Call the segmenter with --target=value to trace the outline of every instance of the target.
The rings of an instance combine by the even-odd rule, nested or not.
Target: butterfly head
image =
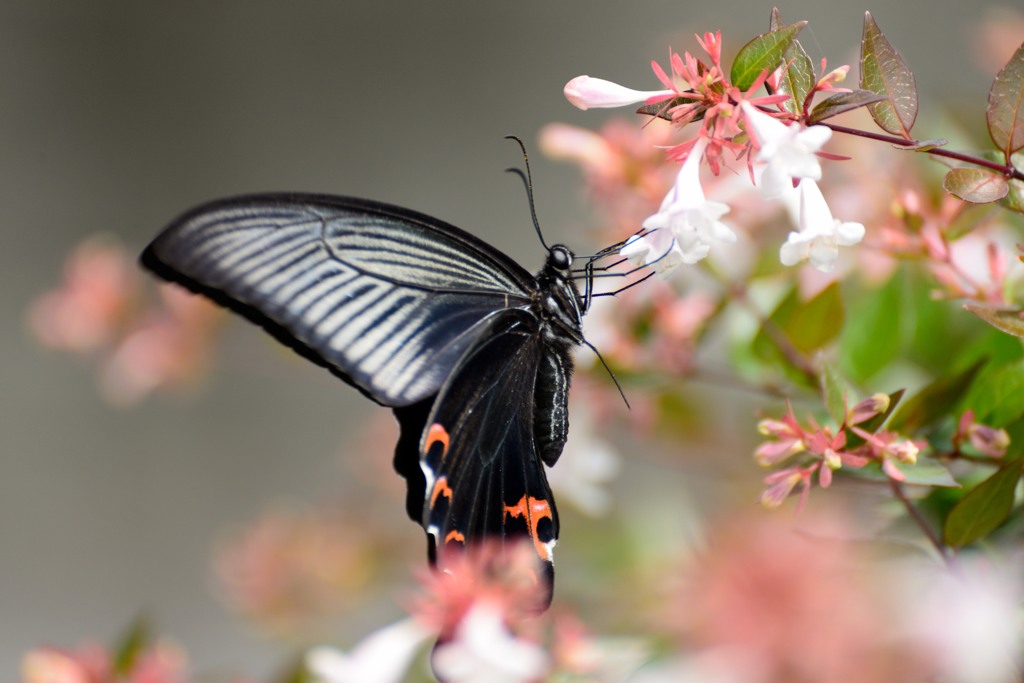
[[[550,248],[546,265],[547,269],[555,272],[565,278],[570,277],[571,267],[574,260],[574,254],[566,246],[558,244]]]

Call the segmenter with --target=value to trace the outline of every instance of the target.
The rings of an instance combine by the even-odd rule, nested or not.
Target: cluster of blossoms
[[[219,308],[177,287],[161,287],[155,301],[147,299],[142,278],[135,260],[123,246],[109,239],[95,237],[84,241],[67,257],[63,282],[56,288],[39,296],[32,304],[28,314],[28,325],[33,334],[45,346],[99,359],[99,385],[104,397],[116,404],[134,404],[155,390],[188,387],[202,378],[210,366],[212,343],[223,316]]]
[[[721,63],[721,35],[708,33],[698,40],[710,58],[710,66],[689,54],[670,54],[671,77],[655,62],[651,65],[665,89],[641,92],[598,78],[579,76],[564,86],[567,99],[581,109],[628,106],[641,103],[655,116],[669,119],[674,127],[700,124],[696,137],[667,149],[668,158],[682,161],[682,166],[659,210],[641,223],[645,231],[630,241],[621,253],[638,265],[650,265],[663,274],[681,263],[692,264],[706,258],[715,242],[735,242],[735,232],[720,219],[730,210],[727,204],[707,199],[698,176],[702,161],[717,175],[727,162],[726,153],[738,160],[745,158],[750,177],[765,198],[784,201],[796,227],[780,250],[780,259],[785,266],[807,260],[820,271],[829,272],[835,267],[839,246],[858,244],[866,233],[863,224],[835,219],[817,184],[823,175],[818,157],[833,131],[822,125],[806,126],[780,105],[791,100],[790,94],[754,95],[767,82],[780,79],[781,70],[760,75],[745,91],[729,83]],[[810,92],[848,92],[834,86],[845,78],[849,68],[844,66],[821,77]]]
[[[891,397],[885,394],[876,394],[847,410],[843,423],[836,430],[820,425],[811,417],[802,425],[790,405],[782,419],[763,419],[758,426],[759,433],[772,439],[761,444],[754,452],[755,461],[763,467],[773,467],[796,459],[800,461],[775,471],[765,477],[766,488],[761,497],[762,504],[768,507],[778,507],[799,485],[800,493],[798,509],[805,505],[816,474],[820,488],[829,488],[836,470],[860,470],[870,465],[877,465],[890,480],[897,483],[907,481],[907,474],[900,465],[916,465],[920,452],[929,445],[925,441],[908,439],[895,432],[877,428],[877,423],[887,415],[891,406]],[[1008,432],[975,422],[974,412],[969,410],[963,413],[952,438],[954,450],[950,457],[958,456],[961,446],[969,444],[976,454],[993,459],[1002,458],[1010,442]]]

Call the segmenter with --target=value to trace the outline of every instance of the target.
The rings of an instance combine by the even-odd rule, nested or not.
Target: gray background
[[[204,392],[190,401],[160,396],[130,410],[115,409],[97,399],[92,367],[39,347],[28,337],[23,321],[27,301],[56,283],[65,253],[86,235],[108,231],[137,249],[176,213],[206,198],[253,190],[296,189],[375,197],[422,210],[480,234],[533,269],[540,263],[520,186],[501,171],[519,158],[504,134],[520,134],[534,150],[539,127],[555,119],[595,127],[607,114],[575,111],[560,96],[565,81],[580,73],[599,75],[641,88],[657,87],[647,63],[695,47],[692,32],[722,28],[731,55],[741,40],[766,29],[771,2],[562,0],[503,2],[460,0],[293,2],[7,0],[0,4],[0,303],[3,307],[0,472],[0,677],[13,680],[21,653],[39,643],[73,645],[86,638],[108,639],[142,609],[186,646],[197,672],[236,670],[260,677],[282,663],[282,653],[224,609],[211,591],[210,550],[224,527],[244,523],[274,500],[312,499],[337,485],[339,440],[373,409],[324,372],[285,359],[242,325],[228,328],[230,350]],[[951,102],[979,121],[992,74],[981,74],[970,62],[968,26],[989,3],[917,0],[875,8],[877,21],[914,69],[927,98]],[[835,66],[850,58],[859,43],[863,7],[846,1],[805,0],[782,5],[786,20],[811,20],[801,40],[816,59],[824,52]],[[578,173],[533,154],[539,213],[550,237],[579,242],[588,215],[579,198]],[[410,543],[423,543],[418,529],[408,524]]]

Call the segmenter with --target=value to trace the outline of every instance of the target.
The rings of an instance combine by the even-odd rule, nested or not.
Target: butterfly
[[[543,465],[553,466],[562,452],[568,434],[568,396],[575,347],[585,343],[581,323],[593,297],[594,263],[622,245],[600,251],[574,270],[574,254],[563,244],[549,247],[544,265],[535,276],[486,242],[439,219],[404,208],[365,199],[327,195],[278,193],[249,195],[213,201],[186,212],[161,232],[143,252],[140,263],[157,275],[207,297],[254,322],[301,355],[327,369],[377,403],[392,408],[401,428],[393,465],[407,482],[406,513],[425,529],[432,564],[445,549],[469,546],[487,539],[528,539],[538,556],[549,601],[553,584],[553,552],[559,533],[559,518]]]

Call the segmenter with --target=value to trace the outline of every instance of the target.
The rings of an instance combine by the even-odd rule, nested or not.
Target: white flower
[[[373,632],[348,653],[332,647],[318,647],[309,651],[306,656],[307,667],[314,676],[324,683],[398,683],[403,679],[411,661],[419,648],[434,634],[412,619],[405,619]]]
[[[456,630],[454,639],[438,647],[434,652],[432,663],[435,673],[439,679],[453,683],[524,683],[538,679],[548,671],[550,665],[548,657],[541,648],[534,644],[515,638],[504,625],[501,611],[493,605],[486,603],[476,603],[462,619]]]
[[[628,88],[607,80],[581,75],[568,82],[563,91],[566,97],[573,105],[582,110],[586,110],[590,108],[613,108],[643,102],[652,97],[660,97],[674,94],[673,90],[647,91],[640,91]]]
[[[654,265],[656,271],[663,275],[680,263],[694,264],[708,255],[712,241],[736,242],[736,235],[719,219],[730,210],[727,204],[706,200],[699,179],[699,167],[707,141],[702,137],[694,146],[682,167],[672,188],[664,199],[659,211],[645,220],[642,226],[651,232],[629,240],[619,252],[636,265]]]
[[[792,266],[804,259],[809,259],[812,266],[823,272],[833,271],[838,255],[838,247],[855,245],[864,237],[865,229],[862,224],[854,222],[843,222],[834,218],[816,182],[804,179],[795,191],[786,194],[791,210],[796,216],[799,232],[790,232],[787,240],[780,250],[780,259],[783,265]]]
[[[791,187],[794,178],[819,180],[822,174],[818,157],[814,154],[831,138],[832,130],[824,126],[813,126],[805,128],[798,124],[786,125],[745,101],[741,104],[748,126],[758,141],[759,147],[756,159],[767,164],[760,176],[759,185],[763,196],[767,198],[779,197]]]

